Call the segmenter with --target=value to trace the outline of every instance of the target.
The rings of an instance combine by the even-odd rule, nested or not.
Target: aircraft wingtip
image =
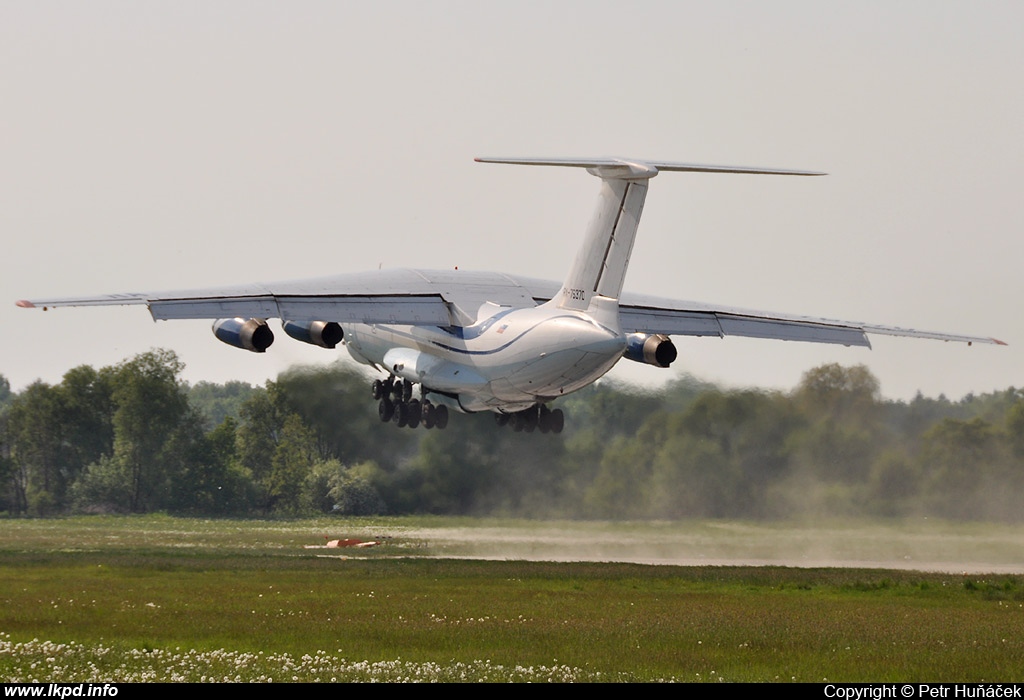
[[[21,308],[35,308],[35,304],[30,301],[26,300],[17,300],[15,305]]]
[[[995,344],[1004,346],[1008,346],[1008,343],[1005,342],[995,338],[991,338],[991,339]]]

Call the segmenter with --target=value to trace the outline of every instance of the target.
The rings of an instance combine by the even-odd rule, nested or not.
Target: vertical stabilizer
[[[647,180],[631,180],[603,177],[596,209],[586,230],[584,241],[564,282],[558,298],[559,307],[584,311],[589,309],[591,298],[595,295],[616,299],[620,296],[648,188]]]

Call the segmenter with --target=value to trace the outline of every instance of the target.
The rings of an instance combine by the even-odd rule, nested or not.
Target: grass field
[[[942,573],[884,569],[652,565],[628,563],[501,560],[493,543],[499,531],[520,544],[551,529],[596,541],[664,542],[668,531],[702,541],[707,552],[736,549],[735,533],[759,526],[738,524],[623,525],[591,524],[565,525],[410,519],[363,520],[215,521],[151,517],[0,521],[0,677],[6,681],[259,680],[290,681],[404,680],[635,681],[1024,681],[1024,577],[1012,574]],[[996,526],[933,526],[926,532],[910,527],[909,539],[928,539],[945,527],[1006,558],[1021,554],[1014,537]],[[304,549],[303,545],[324,543],[323,536],[384,537],[382,546],[357,550]],[[458,531],[466,542],[492,542],[481,560],[438,557],[458,553]],[[800,540],[791,529],[765,527],[756,547]],[[854,532],[852,524],[831,529]]]

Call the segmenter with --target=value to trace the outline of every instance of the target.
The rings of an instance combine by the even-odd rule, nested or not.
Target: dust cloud
[[[423,553],[436,557],[501,560],[616,562],[692,566],[761,566],[873,568],[958,573],[1024,573],[1024,527],[987,524],[937,522],[923,519],[903,523],[773,524],[701,521],[664,523],[533,522],[518,521],[503,523],[468,521],[465,526],[451,525],[404,529],[400,536],[423,542]]]

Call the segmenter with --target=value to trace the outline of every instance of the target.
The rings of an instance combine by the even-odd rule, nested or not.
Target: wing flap
[[[239,317],[244,318],[277,318],[277,306],[272,296],[254,296],[252,297],[224,297],[202,298],[152,299],[147,302],[154,320],[207,319],[215,319]]]
[[[320,320],[347,323],[415,325],[450,325],[452,321],[449,307],[440,296],[395,296],[336,296],[314,297],[282,297],[278,299],[279,318],[304,322]]]
[[[440,296],[416,296],[394,295],[366,296],[331,295],[304,296],[296,295],[282,296],[262,295],[247,297],[225,297],[154,299],[148,302],[151,313],[156,320],[189,319],[212,319],[236,317],[275,318],[306,323],[314,321],[335,321],[341,323],[383,323],[407,325],[447,325],[451,323],[449,307]]]
[[[849,327],[804,321],[789,321],[777,319],[726,315],[717,316],[725,335],[783,340],[837,344],[848,346],[857,346],[870,347],[870,343],[863,330],[855,327]]]
[[[678,311],[667,309],[643,308],[625,308],[620,306],[620,324],[624,332],[636,332],[659,333],[667,335],[710,336],[723,337],[725,333],[717,317],[711,313],[692,311]]]

